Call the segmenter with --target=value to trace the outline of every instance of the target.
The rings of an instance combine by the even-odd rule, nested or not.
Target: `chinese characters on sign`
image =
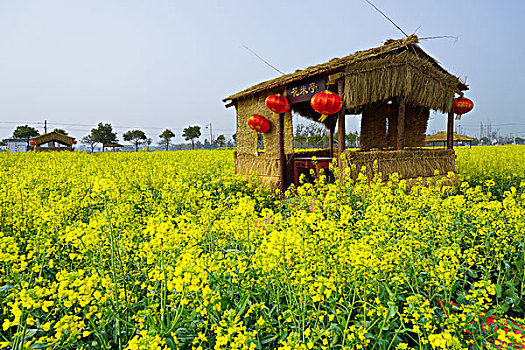
[[[300,102],[309,101],[313,95],[321,91],[325,91],[325,82],[324,77],[316,79],[301,81],[297,83],[288,85],[287,88],[287,98],[290,104],[298,103]]]

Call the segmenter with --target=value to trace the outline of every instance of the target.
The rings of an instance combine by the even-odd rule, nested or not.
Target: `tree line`
[[[93,153],[97,145],[102,145],[102,152],[108,146],[113,146],[119,142],[117,135],[110,123],[104,123],[100,122],[96,127],[91,129],[91,132],[80,139],[80,142],[90,147]],[[149,147],[153,141],[143,130],[137,129],[126,131],[122,136],[123,140],[130,143],[135,147],[135,151],[138,151],[140,146],[145,146]],[[16,127],[12,135],[13,138],[24,140],[28,147],[30,141],[36,136],[40,135],[39,131],[35,128],[28,125],[21,125]],[[191,141],[192,149],[195,149],[196,141],[201,135],[201,126],[189,126],[184,128],[181,136],[187,141]],[[227,141],[224,135],[219,135],[213,142],[213,144],[205,140],[204,144],[197,141],[198,148],[209,148],[231,146],[235,145],[231,142]],[[158,144],[168,151],[171,144],[173,146],[172,139],[177,136],[171,129],[166,129],[158,136],[160,139]],[[53,131],[66,135],[69,134],[63,129],[54,129]],[[7,139],[0,141],[0,146],[7,146]]]
[[[301,124],[297,124],[294,135],[294,147],[301,148],[324,148],[329,147],[329,134],[326,128],[318,123],[313,123],[307,124],[308,125]],[[345,145],[352,147],[358,147],[359,137],[357,133],[349,133],[345,135]],[[337,142],[337,134],[334,135],[334,143]]]

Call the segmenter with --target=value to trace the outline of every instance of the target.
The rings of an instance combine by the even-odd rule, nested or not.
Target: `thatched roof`
[[[447,133],[444,131],[440,131],[435,134],[426,136],[425,141],[426,142],[446,142],[447,140]],[[453,140],[456,141],[472,141],[476,139],[474,138],[463,135],[460,135],[455,132],[453,134]]]
[[[105,148],[109,148],[107,147],[111,148],[111,147],[115,148],[124,147],[124,146],[118,143],[110,143],[106,144],[103,144],[104,149]]]
[[[394,40],[388,40],[384,45],[364,51],[359,51],[351,55],[340,58],[335,58],[325,63],[313,66],[288,74],[283,75],[279,77],[253,86],[247,89],[227,97],[222,101],[225,102],[249,97],[261,92],[279,88],[291,83],[297,81],[322,74],[328,74],[347,70],[354,65],[364,62],[369,62],[390,56],[407,52],[411,53],[414,58],[425,61],[431,65],[434,71],[439,71],[432,77],[440,81],[441,85],[449,89],[452,83],[452,88],[458,91],[469,89],[459,79],[442,68],[437,61],[425,52],[417,45],[418,39],[416,35],[411,35],[404,39]],[[444,104],[441,102],[429,107],[443,110],[450,108],[451,101]],[[372,68],[380,72],[385,67],[383,62],[378,62],[380,63]],[[360,67],[361,73],[363,69],[370,71],[370,67]],[[355,73],[355,69],[351,69],[350,75]],[[347,108],[355,107],[351,102]],[[429,73],[426,68],[424,73]],[[401,93],[407,90],[402,89]],[[391,67],[393,62],[389,62]],[[407,64],[412,64],[412,62],[407,62]],[[348,79],[348,71],[346,74]]]
[[[68,146],[72,146],[73,142],[76,138],[54,131],[52,131],[45,134],[36,136],[32,139],[35,143],[36,146],[50,142],[55,142]]]

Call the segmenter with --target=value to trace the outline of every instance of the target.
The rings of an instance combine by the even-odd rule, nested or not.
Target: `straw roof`
[[[391,55],[399,54],[407,51],[411,53],[421,61],[422,59],[431,65],[435,71],[439,71],[439,79],[444,80],[444,75],[447,81],[445,81],[441,84],[449,88],[451,81],[454,85],[451,87],[458,91],[469,89],[459,79],[442,68],[437,61],[425,52],[417,45],[419,38],[415,35],[411,35],[404,39],[388,40],[384,45],[364,51],[359,51],[351,55],[340,58],[334,58],[328,62],[313,66],[288,74],[283,75],[279,77],[253,86],[247,89],[224,98],[223,102],[231,101],[252,96],[260,92],[278,88],[290,83],[322,74],[326,74],[344,71],[355,64],[363,62],[376,60]],[[379,64],[373,68],[380,71],[384,67]],[[447,101],[445,108],[437,107],[440,109],[447,109],[450,107]],[[412,65],[412,61],[407,63]]]
[[[447,140],[447,135],[446,131],[440,131],[435,134],[426,136],[425,141],[426,142],[446,142]],[[463,135],[460,135],[455,132],[453,134],[453,140],[456,141],[472,141],[476,139],[474,138]]]
[[[124,147],[124,146],[118,143],[106,143],[108,144],[103,144],[103,147],[108,148],[108,147],[111,148],[111,147],[115,148]]]
[[[55,131],[52,131],[45,134],[36,136],[32,139],[35,143],[37,146],[45,143],[52,142],[57,142],[65,145],[70,146],[73,144],[73,140],[75,140],[75,138]]]

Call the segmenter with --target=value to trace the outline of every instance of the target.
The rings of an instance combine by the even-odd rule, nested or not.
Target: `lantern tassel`
[[[328,116],[329,115],[323,114],[322,114],[319,120],[320,122],[324,122],[324,121]]]
[[[455,118],[457,120],[461,120],[462,115],[461,114],[457,114]]]
[[[273,115],[273,119],[277,119],[277,113],[275,112],[274,111],[272,117]]]

